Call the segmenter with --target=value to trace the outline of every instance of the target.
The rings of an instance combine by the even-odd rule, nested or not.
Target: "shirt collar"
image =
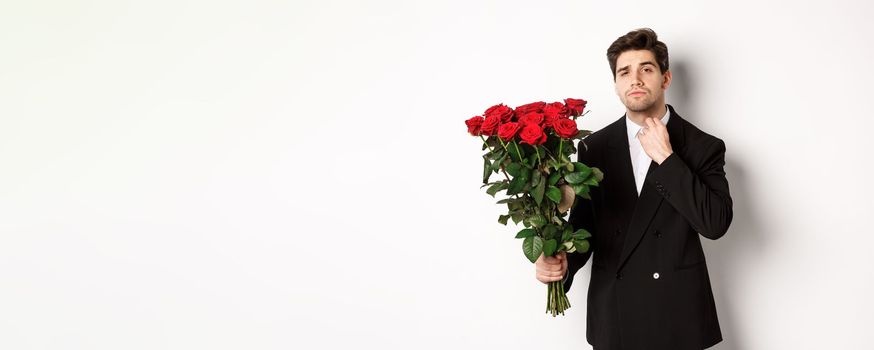
[[[625,119],[626,123],[626,127],[629,145],[633,144],[632,141],[635,140],[637,134],[641,128],[641,127],[629,119],[626,113]],[[664,115],[661,119],[663,124],[667,125],[670,115],[670,110],[666,105],[666,111]]]

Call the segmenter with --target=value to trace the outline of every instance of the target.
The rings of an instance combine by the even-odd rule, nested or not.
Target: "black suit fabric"
[[[723,141],[702,131],[678,115],[669,105],[670,117],[666,126],[673,152],[660,166],[652,161],[639,197],[636,189],[630,157],[625,116],[578,143],[578,160],[590,166],[600,168],[605,176],[599,187],[592,187],[590,201],[579,198],[571,211],[569,221],[576,228],[584,228],[592,232],[590,252],[568,254],[568,273],[564,289],[570,290],[574,275],[592,257],[592,270],[587,299],[587,341],[600,350],[669,350],[703,349],[720,342],[722,338],[700,235],[715,240],[726,234],[732,219],[732,202],[724,170],[725,145]]]

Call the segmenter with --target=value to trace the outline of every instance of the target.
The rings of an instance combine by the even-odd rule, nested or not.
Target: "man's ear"
[[[663,90],[667,90],[670,85],[671,85],[672,79],[672,73],[670,70],[666,71],[663,78],[662,87]]]

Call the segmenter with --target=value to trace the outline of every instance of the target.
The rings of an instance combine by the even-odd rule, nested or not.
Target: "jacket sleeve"
[[[728,229],[732,219],[732,202],[724,169],[726,148],[722,140],[717,139],[708,146],[697,169],[690,169],[686,162],[675,152],[668,157],[650,173],[647,179],[664,198],[683,216],[696,231],[705,237],[714,240],[723,236]]]

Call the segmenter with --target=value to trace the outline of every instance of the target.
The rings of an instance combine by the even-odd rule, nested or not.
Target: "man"
[[[597,350],[632,350],[641,349],[700,350],[714,345],[722,339],[707,269],[699,235],[715,240],[726,234],[732,218],[732,203],[724,170],[725,145],[723,141],[700,130],[678,115],[673,107],[665,104],[664,92],[671,85],[667,48],[651,29],[638,29],[618,38],[609,48],[607,54],[614,76],[615,90],[627,111],[623,117],[588,137],[578,145],[578,159],[585,164],[602,169],[605,176],[599,187],[593,187],[590,201],[578,198],[568,220],[573,226],[585,228],[592,233],[590,252],[583,254],[562,254],[555,257],[541,257],[536,263],[537,279],[544,283],[565,279],[565,289],[569,290],[576,272],[592,257],[592,269],[588,292],[587,340]]]

